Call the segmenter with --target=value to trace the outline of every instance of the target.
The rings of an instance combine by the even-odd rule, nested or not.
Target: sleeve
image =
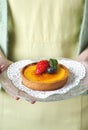
[[[0,0],[0,49],[3,51],[4,55],[8,56],[7,55],[7,0]],[[0,90],[2,88],[0,83]]]
[[[80,53],[85,49],[88,47],[88,0],[85,0],[85,4],[84,8],[83,19],[82,23],[81,28],[79,39],[79,48],[78,53]]]
[[[83,19],[80,33],[79,40],[79,49],[78,53],[80,54],[82,51],[88,47],[88,0],[85,0],[85,4],[84,8]],[[82,94],[83,95],[84,95],[88,94],[88,90]]]
[[[0,0],[0,48],[7,57],[7,0]]]

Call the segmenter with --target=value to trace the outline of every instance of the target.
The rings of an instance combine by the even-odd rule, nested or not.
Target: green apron
[[[28,2],[30,1],[33,6],[34,3],[34,7],[30,6],[26,13],[30,14],[29,10],[32,10],[32,14],[34,19],[37,18],[35,17],[40,18],[35,20],[47,20],[45,19],[48,18],[49,11],[50,10],[51,14],[50,20],[50,24],[45,21],[45,26],[44,23],[40,22],[41,23],[33,28],[32,23],[28,23],[31,21],[28,21],[27,25],[23,24],[24,23],[26,18],[24,18],[25,14],[24,4],[25,0],[21,0],[17,1],[9,0],[9,5],[10,9],[9,12],[12,17],[9,16],[9,17],[11,21],[7,24],[11,27],[9,31],[9,46],[7,47],[14,47],[14,53],[11,52],[13,51],[7,52],[5,45],[4,44],[4,48],[2,42],[0,42],[0,45],[5,54],[12,54],[14,61],[17,60],[28,58],[33,58],[37,57],[41,58],[42,56],[49,57],[54,55],[54,57],[61,56],[71,57],[74,58],[77,54],[77,51],[81,51],[86,47],[88,46],[87,41],[87,37],[83,35],[85,31],[84,30],[85,26],[87,26],[86,17],[88,17],[86,10],[88,6],[88,0],[85,1],[85,6],[84,11],[85,13],[82,20],[80,16],[79,17],[79,24],[78,28],[74,28],[74,31],[72,28],[72,33],[75,37],[75,42],[73,37],[69,33],[65,33],[69,28],[69,24],[68,27],[66,22],[66,25],[68,28],[63,29],[64,23],[61,23],[59,27],[57,27],[53,17],[54,17],[54,13],[56,14],[58,11],[58,7],[57,3],[61,5],[63,4],[62,0],[48,0],[44,0],[44,4],[41,4],[42,0],[35,0],[37,1],[31,0],[27,1]],[[25,130],[60,130],[87,130],[88,128],[87,122],[88,118],[88,97],[87,95],[74,98],[63,101],[54,102],[46,103],[42,103],[38,102],[33,105],[23,100],[16,101],[9,97],[6,93],[0,92],[0,124],[0,130],[20,130],[18,129]],[[58,52],[57,50],[55,53],[55,50],[60,48],[66,50],[65,45],[70,46],[71,44],[70,51],[71,51],[74,47],[76,54],[71,55],[73,54],[68,55],[67,51],[63,53],[62,51]],[[24,11],[22,16],[19,16],[19,22],[20,22],[19,27],[17,23],[18,19],[17,15],[15,5],[17,3],[16,8],[17,7],[23,10],[24,8]],[[25,51],[23,50],[25,43],[27,46],[29,51],[29,49],[30,49],[29,53],[26,53],[25,56],[23,55]],[[7,15],[4,9],[6,9],[6,3],[2,2],[4,15],[2,17],[8,16]],[[37,3],[38,4],[40,5],[37,11],[37,7],[36,9],[36,17],[33,16],[34,10],[33,10]],[[65,40],[69,35],[71,39],[72,37],[73,38],[73,42],[69,42],[69,43]],[[2,37],[6,38],[7,30],[6,32],[7,26],[6,21],[5,24],[5,28],[2,30],[5,31],[5,35]],[[59,36],[54,35],[58,32],[57,28],[62,30],[60,30],[61,33],[57,35]],[[56,12],[52,12],[53,4],[55,4],[55,10]],[[67,4],[68,8],[65,8],[65,12],[67,13],[69,8],[71,8]],[[63,18],[64,22],[65,21],[64,17],[57,17],[56,15],[55,19]],[[38,16],[38,12],[39,13],[43,13],[43,17]],[[52,5],[50,7],[49,5],[49,10],[48,9],[47,1]],[[83,8],[79,9],[80,13],[81,16],[83,9]],[[77,45],[78,45],[83,48],[78,50]],[[46,51],[46,56],[45,53],[43,55],[43,49],[47,50]],[[46,9],[46,14],[42,9],[42,7]],[[81,21],[84,21],[82,23],[81,32],[80,30]],[[49,30],[47,33],[46,29],[50,26]],[[77,16],[74,16],[74,22],[75,21]],[[47,46],[50,47],[51,53],[47,47]],[[61,48],[61,44],[57,44],[61,42],[63,45]],[[20,50],[20,51],[16,50],[19,46]],[[77,4],[79,8],[80,1],[78,0],[79,4]],[[74,0],[73,4],[74,6],[74,3],[78,1]],[[42,26],[41,24],[43,24],[43,26],[42,30],[40,30]],[[85,46],[82,45],[82,43],[85,43]],[[31,34],[33,33],[34,34],[30,36],[29,34]],[[53,25],[52,29],[50,25]],[[20,27],[21,31],[18,31]],[[28,29],[28,34],[26,30],[26,29]],[[64,33],[64,36],[60,35]],[[5,2],[7,1],[3,0],[1,0]],[[76,33],[77,29],[78,31],[76,35]],[[34,31],[30,33],[29,33],[30,31]],[[10,37],[14,36],[12,39]],[[19,52],[22,54],[20,56]],[[37,21],[36,21],[37,24],[39,22]],[[34,32],[37,31],[37,34]],[[27,45],[30,43],[30,46]],[[19,58],[16,56],[19,55]],[[76,12],[76,8],[75,6],[75,10]],[[61,12],[62,8],[60,8]],[[8,19],[4,19],[2,20],[6,20]],[[24,22],[22,21],[20,20],[24,20]],[[24,32],[25,30],[25,34],[24,36]],[[44,34],[40,33],[44,32]],[[78,35],[80,35],[79,37],[78,39]],[[4,43],[6,44],[6,40]],[[36,50],[35,52],[32,50]],[[75,24],[74,27],[76,27]],[[19,14],[20,12],[17,13]],[[32,28],[31,30],[29,29]],[[61,38],[63,37],[64,39]],[[22,40],[22,45],[21,43]]]

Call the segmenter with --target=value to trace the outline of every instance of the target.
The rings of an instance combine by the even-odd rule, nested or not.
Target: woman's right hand
[[[21,98],[22,98],[28,101],[33,104],[34,102],[35,104],[35,101],[33,97],[22,91],[15,87],[9,79],[7,75],[7,71],[8,67],[12,62],[7,59],[6,57],[0,56],[0,82],[2,85],[4,89],[9,95],[17,100]]]

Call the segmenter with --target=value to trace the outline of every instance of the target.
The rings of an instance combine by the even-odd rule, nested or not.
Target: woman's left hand
[[[77,57],[76,61],[80,62],[81,63],[85,66],[86,72],[85,76],[80,82],[81,85],[84,86],[88,86],[88,48],[87,48]],[[79,91],[79,90],[78,89],[78,91]]]

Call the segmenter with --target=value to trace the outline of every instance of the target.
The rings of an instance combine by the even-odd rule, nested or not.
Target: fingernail
[[[19,100],[21,98],[12,96],[12,98],[16,99],[14,100]]]
[[[0,68],[0,72],[1,74],[4,69],[5,65],[1,65]]]
[[[21,99],[19,97],[15,97],[16,101],[17,100]]]
[[[30,101],[31,104],[33,104],[37,101]]]
[[[3,65],[2,63],[1,68],[5,67],[4,63]]]
[[[0,73],[2,73],[1,69],[0,68]]]

